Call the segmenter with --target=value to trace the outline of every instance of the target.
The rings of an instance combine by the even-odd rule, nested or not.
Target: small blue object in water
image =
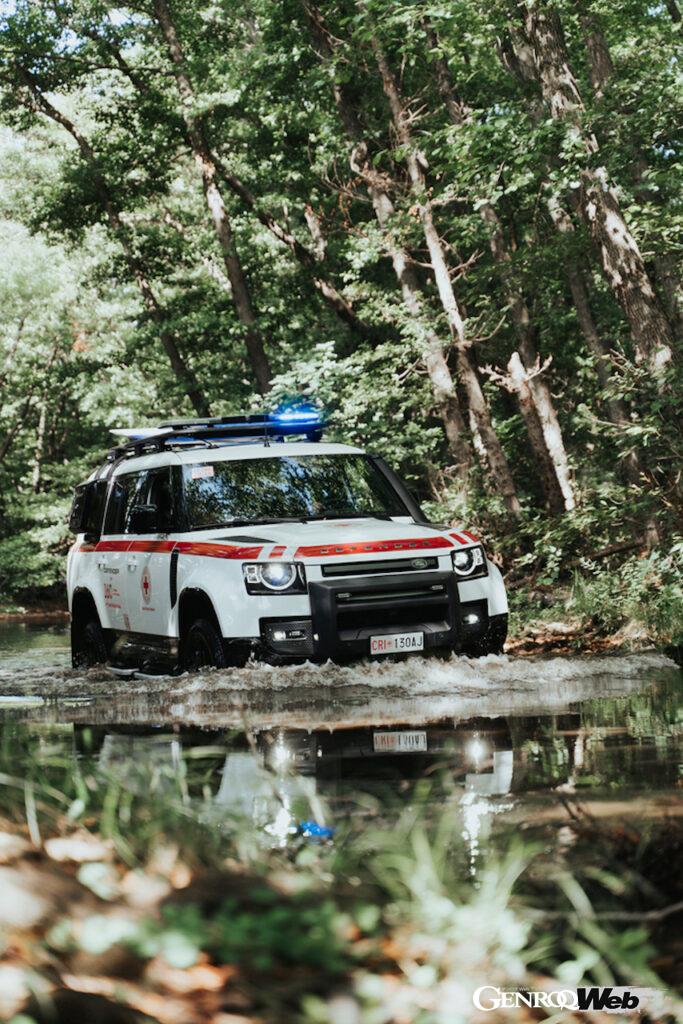
[[[334,835],[336,829],[322,825],[312,820],[299,822],[298,833],[304,837],[322,840],[325,839],[331,839]]]

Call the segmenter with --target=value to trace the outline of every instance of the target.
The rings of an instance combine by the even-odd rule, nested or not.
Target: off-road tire
[[[462,654],[468,657],[475,658],[491,655],[503,655],[508,626],[508,615],[501,615],[493,618],[486,633],[483,637],[472,641],[463,647]]]
[[[229,664],[224,647],[223,641],[215,625],[207,619],[199,618],[191,624],[181,643],[181,670],[191,672],[198,671],[204,668],[225,668]]]
[[[100,664],[104,664],[108,659],[108,651],[104,632],[97,618],[90,618],[84,622],[75,624],[72,633],[72,667],[79,669],[87,668]]]

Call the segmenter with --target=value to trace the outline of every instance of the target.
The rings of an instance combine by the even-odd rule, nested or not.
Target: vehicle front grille
[[[406,606],[377,607],[371,610],[340,609],[337,619],[339,633],[342,638],[350,631],[354,631],[392,626],[406,627],[430,624],[437,625],[444,630],[448,628],[448,601],[444,600],[437,604],[431,605],[429,609]]]
[[[457,627],[457,592],[452,580],[452,574],[436,573],[424,574],[415,572],[407,576],[377,576],[373,579],[361,579],[317,582],[310,584],[314,629],[319,635],[323,649],[335,649],[354,642],[367,642],[371,635],[400,630],[408,632],[417,631],[440,636],[448,638]]]
[[[448,595],[444,584],[434,584],[429,586],[415,586],[404,589],[358,590],[336,593],[337,623],[341,636],[347,631],[388,626],[406,626],[426,622],[444,624],[448,618]]]
[[[411,572],[434,570],[438,569],[438,559],[434,557],[416,557],[410,558],[365,561],[348,563],[348,562],[322,566],[322,577],[340,577],[374,575],[390,573]]]

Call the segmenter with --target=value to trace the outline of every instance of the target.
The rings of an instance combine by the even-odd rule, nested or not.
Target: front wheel
[[[478,638],[470,640],[463,645],[462,654],[468,657],[476,658],[488,655],[503,655],[508,626],[508,615],[492,616],[489,621],[489,625],[485,634]]]
[[[72,629],[72,667],[80,669],[87,668],[106,662],[108,657],[107,646],[104,633],[98,619],[90,619],[83,623],[75,623]]]
[[[183,670],[191,672],[210,667],[219,668],[227,668],[227,661],[222,639],[214,624],[206,619],[197,619],[191,625],[181,644],[181,666]]]

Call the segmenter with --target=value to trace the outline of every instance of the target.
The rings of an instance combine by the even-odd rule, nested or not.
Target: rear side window
[[[170,467],[161,467],[143,472],[125,474],[115,477],[107,508],[104,532],[108,534],[122,534],[135,532],[132,513],[135,506],[153,506],[157,511],[157,528],[154,532],[170,532],[174,524],[175,497],[172,484]]]
[[[146,471],[119,475],[114,478],[107,506],[104,527],[104,534],[122,534],[128,532],[128,525],[133,505],[143,503],[138,498],[138,493],[147,475]]]
[[[94,534],[99,536],[102,530],[104,511],[108,482],[104,480],[95,480],[78,486],[75,491],[69,522],[70,528],[74,533]]]

